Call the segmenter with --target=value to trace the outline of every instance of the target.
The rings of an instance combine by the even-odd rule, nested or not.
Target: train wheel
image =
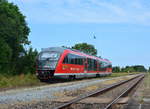
[[[100,75],[98,74],[96,74],[96,77],[100,77]]]
[[[76,79],[76,76],[74,75],[69,75],[69,79],[72,80]]]
[[[45,79],[38,79],[42,82],[47,82],[49,80]]]

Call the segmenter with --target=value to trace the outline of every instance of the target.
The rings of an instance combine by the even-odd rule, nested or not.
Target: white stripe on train
[[[74,78],[78,78],[91,77],[96,77],[97,75],[98,74],[100,75],[98,76],[106,76],[111,74],[111,72],[104,72],[102,73],[56,73],[55,72],[54,77],[65,78],[70,78],[68,77],[72,75],[76,77]]]

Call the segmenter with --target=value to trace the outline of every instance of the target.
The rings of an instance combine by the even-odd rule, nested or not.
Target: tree
[[[148,72],[150,72],[150,68],[149,66]]]
[[[30,73],[35,73],[36,67],[36,57],[38,53],[37,50],[33,50],[33,48],[29,48],[29,50],[25,52],[25,54],[19,58],[19,60],[17,62],[18,69],[17,70],[18,74],[22,74],[23,72],[23,74]]]
[[[97,51],[93,45],[85,43],[77,43],[79,44],[75,44],[75,45],[71,47],[74,49],[79,50],[85,53],[92,54],[90,55],[95,55],[96,56],[97,55]]]
[[[8,72],[9,63],[11,59],[12,52],[10,48],[6,42],[0,37],[0,52],[1,50],[0,55],[0,70],[1,72],[0,73],[3,73],[6,72],[4,73]]]
[[[20,12],[18,7],[12,3],[8,3],[8,1],[6,0],[0,0],[0,35],[2,42],[1,40],[0,45],[3,45],[4,47],[0,49],[4,49],[0,52],[4,52],[0,54],[0,57],[2,57],[4,58],[3,61],[5,63],[10,63],[12,67],[11,70],[13,69],[17,69],[17,65],[14,63],[17,62],[19,59],[19,55],[20,53],[25,51],[24,49],[24,45],[28,45],[30,42],[29,40],[28,42],[28,37],[30,30],[25,20],[25,16]],[[6,58],[8,58],[8,59],[4,59]],[[10,56],[7,56],[8,55]]]
[[[146,72],[147,71],[145,67],[141,65],[135,65],[133,66],[126,66],[126,67],[121,69],[121,72]]]
[[[116,73],[121,72],[121,70],[119,66],[114,66],[116,67],[113,67],[112,71]]]
[[[145,67],[142,65],[136,65],[132,67],[134,68],[136,72],[146,72],[147,71]]]
[[[125,67],[124,72],[126,72],[130,73],[135,71],[135,70],[132,66],[130,67],[131,66],[126,66],[126,69]]]

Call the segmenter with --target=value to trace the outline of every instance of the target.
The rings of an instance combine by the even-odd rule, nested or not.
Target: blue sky
[[[37,49],[40,51],[41,48],[49,47],[54,46],[61,46],[63,45],[68,46],[72,46],[77,43],[86,42],[95,46],[98,51],[98,55],[111,60],[114,66],[117,65],[121,66],[132,65],[145,65],[146,67],[150,66],[150,4],[149,0],[9,0],[9,2],[13,2],[18,5],[22,13],[26,16],[26,20],[31,30],[29,37],[29,39],[32,43],[32,47]],[[93,35],[95,35],[97,39],[93,39]]]

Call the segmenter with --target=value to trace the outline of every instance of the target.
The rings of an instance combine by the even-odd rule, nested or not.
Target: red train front
[[[44,79],[46,80],[52,78],[52,77],[71,78],[77,78],[88,77],[92,77],[104,75],[108,75],[112,73],[112,66],[110,61],[102,59],[101,58],[89,55],[76,50],[69,49],[61,47],[49,47],[51,48],[46,48],[41,51],[38,56],[37,63],[37,68],[36,73],[39,79],[43,80]]]

